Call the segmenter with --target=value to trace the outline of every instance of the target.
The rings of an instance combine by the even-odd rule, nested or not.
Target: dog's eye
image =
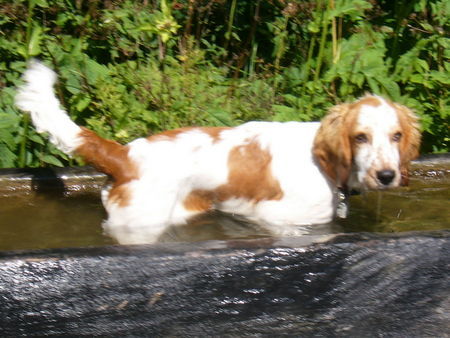
[[[355,135],[355,141],[358,143],[366,143],[368,142],[368,138],[366,134],[362,133]]]
[[[392,141],[395,142],[399,142],[401,140],[402,134],[401,132],[399,132],[395,133],[392,137]]]

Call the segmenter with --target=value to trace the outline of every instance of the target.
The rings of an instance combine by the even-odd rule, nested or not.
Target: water
[[[351,198],[350,214],[348,219],[340,222],[343,228],[344,232],[358,232],[363,231],[388,233],[393,232],[416,231],[450,229],[450,179],[443,180],[427,181],[415,179],[411,182],[409,187],[383,192],[372,192]]]
[[[101,224],[102,220],[106,215],[97,195],[91,194],[65,197],[45,194],[39,195],[6,196],[0,197],[0,250],[33,249],[90,246],[113,244],[113,240],[103,234]]]
[[[48,190],[39,193],[17,194],[6,194],[0,197],[0,250],[9,250],[97,246],[115,244],[114,240],[103,234],[101,225],[106,215],[101,203],[99,191],[80,194],[55,194]],[[372,192],[350,197],[350,213],[347,219],[337,221],[331,224],[315,226],[302,229],[305,233],[316,235],[343,232],[394,232],[450,229],[450,202],[450,163],[429,166],[421,164],[413,170],[410,186],[382,192]],[[194,221],[188,226],[172,227],[162,236],[161,241],[190,241],[261,238],[271,236],[269,232],[257,226],[221,213],[212,213]]]

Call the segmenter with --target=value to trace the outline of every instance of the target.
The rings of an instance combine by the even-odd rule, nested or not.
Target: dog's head
[[[408,170],[409,162],[417,156],[421,138],[417,116],[404,106],[390,102],[378,96],[366,96],[353,103],[334,106],[324,118],[315,139],[313,152],[322,170],[338,187],[354,189],[383,189],[408,184]]]

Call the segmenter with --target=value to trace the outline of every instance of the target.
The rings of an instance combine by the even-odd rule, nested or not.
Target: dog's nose
[[[377,177],[380,182],[384,185],[389,185],[393,180],[395,176],[395,172],[392,170],[382,170],[377,172]]]

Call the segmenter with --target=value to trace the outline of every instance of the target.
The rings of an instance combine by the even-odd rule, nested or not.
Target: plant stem
[[[257,56],[258,44],[257,42],[253,42],[252,45],[252,49],[249,62],[247,78],[251,78],[254,76],[255,70],[256,60]]]
[[[258,47],[258,43],[256,40],[255,34],[256,32],[256,28],[259,22],[259,13],[261,0],[258,0],[255,7],[252,23],[248,41],[250,41],[251,51],[248,67],[247,77],[252,77],[254,73],[257,55]]]
[[[328,31],[327,11],[324,11],[322,21],[322,32],[320,41],[319,50],[317,58],[317,62],[314,77],[314,83],[316,83],[319,79],[321,68],[323,61],[326,42]]]
[[[30,122],[30,114],[24,113],[22,118],[23,128],[23,132],[21,136],[19,152],[18,160],[19,164],[19,167],[26,167],[27,148],[28,134]],[[29,45],[31,37],[32,25],[32,17],[34,6],[34,2],[28,1],[27,21],[26,34],[26,62],[29,58],[28,51],[29,53]]]
[[[20,146],[19,159],[19,167],[25,167],[26,163],[26,148],[28,137],[28,133],[30,122],[30,115],[26,113],[23,116],[22,120],[23,126],[23,132],[21,138]]]
[[[284,18],[283,26],[280,32],[280,43],[276,53],[276,56],[274,64],[275,69],[277,73],[279,72],[280,68],[280,62],[285,50],[285,37],[286,35],[289,18],[290,17],[286,16]]]
[[[394,31],[394,37],[391,50],[391,57],[393,61],[393,66],[395,65],[398,59],[399,52],[399,41],[402,36],[406,26],[403,21],[406,19],[411,12],[415,4],[415,0],[406,4],[404,1],[396,1],[394,10],[395,12],[396,25]]]
[[[332,19],[332,32],[331,30],[332,38],[333,62],[335,65],[338,61],[340,56],[340,41],[342,34],[342,18],[333,16]],[[329,0],[329,8],[332,10],[336,9],[335,8],[335,0]]]
[[[319,46],[319,49],[317,57],[316,65],[313,82],[314,86],[314,89],[316,89],[319,79],[324,56],[325,47],[328,33],[328,25],[327,16],[329,7],[323,11],[322,18],[322,28]],[[306,109],[306,115],[310,115],[312,110],[313,100],[310,100],[308,105]],[[317,10],[321,10],[323,6],[323,2],[322,1],[318,3]],[[312,56],[312,52],[313,44],[311,43],[308,59]],[[329,1],[328,5],[330,6],[331,4]]]
[[[226,42],[225,43],[224,49],[227,50],[228,50],[229,44],[231,39],[231,35],[233,27],[234,20],[236,7],[237,0],[233,0],[231,4],[230,13],[228,23],[227,31],[225,35]]]
[[[194,1],[189,1],[187,15],[184,32],[184,39],[187,40],[191,33],[192,25],[194,14]]]
[[[309,46],[307,59],[305,65],[305,72],[304,83],[306,83],[307,82],[309,77],[312,60],[315,46],[316,40],[316,34],[312,35]]]

